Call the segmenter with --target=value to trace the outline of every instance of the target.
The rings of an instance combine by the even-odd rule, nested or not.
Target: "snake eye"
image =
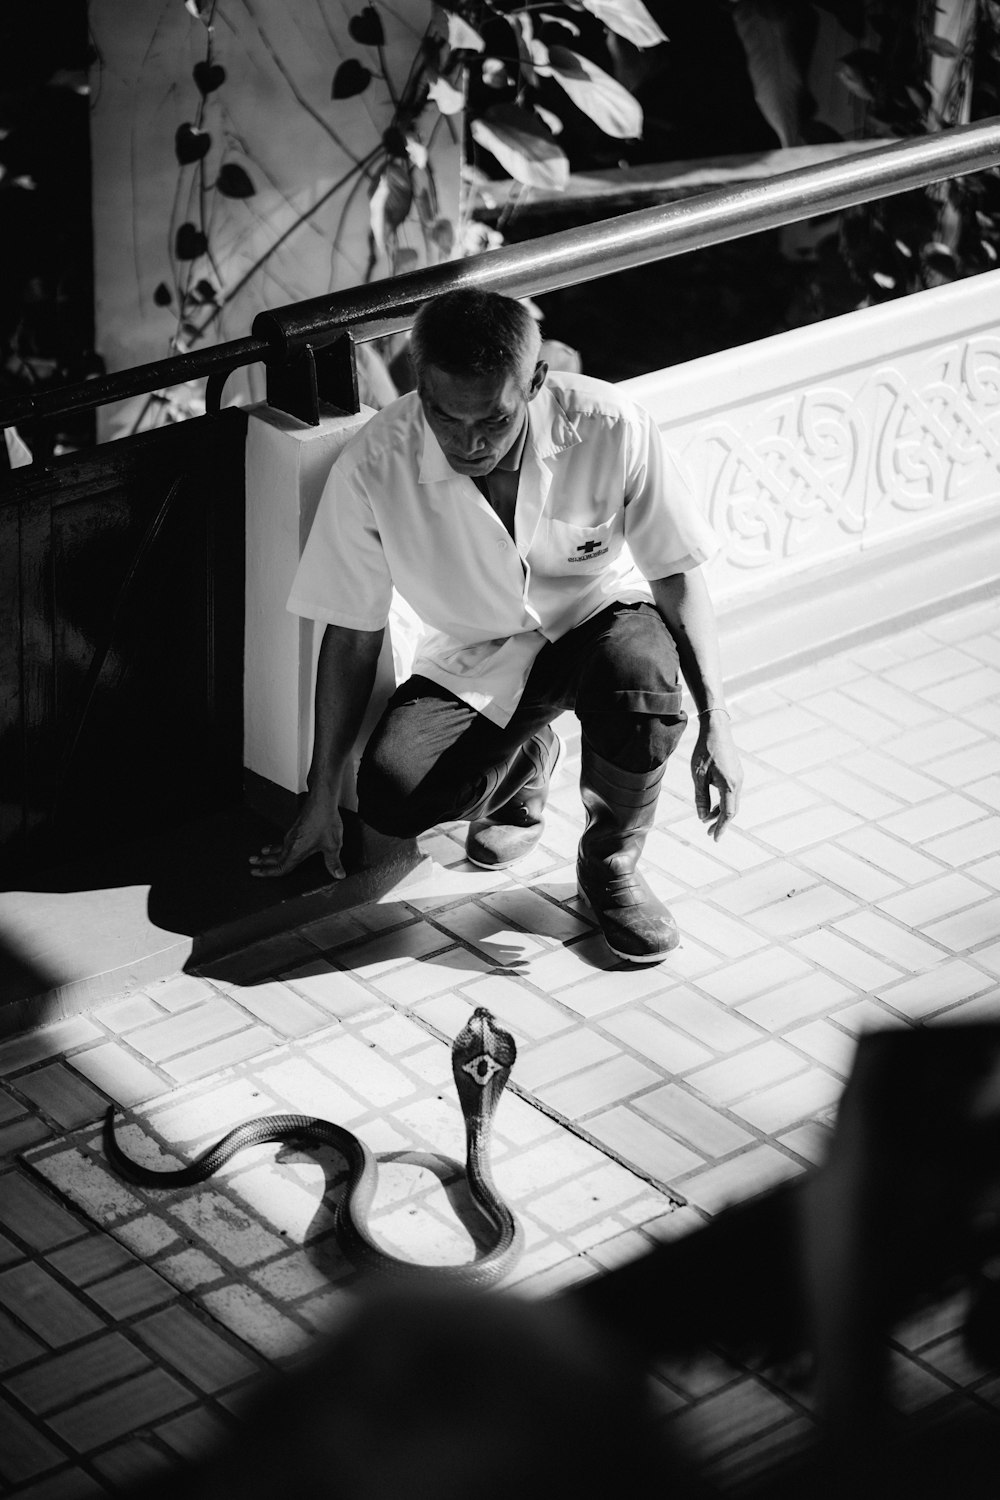
[[[496,1072],[500,1071],[501,1065],[492,1057],[483,1053],[463,1064],[463,1071],[469,1075],[471,1079],[481,1087],[485,1087]]]

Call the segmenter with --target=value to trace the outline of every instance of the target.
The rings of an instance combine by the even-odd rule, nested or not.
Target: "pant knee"
[[[676,748],[688,720],[682,710],[678,715],[658,715],[622,712],[595,713],[580,717],[583,735],[600,757],[622,770],[644,774],[663,765]]]
[[[363,822],[380,834],[400,838],[412,838],[426,831],[432,824],[422,820],[421,810],[411,791],[383,768],[363,758],[358,773],[357,783],[358,813]]]
[[[472,805],[480,798],[482,777],[473,785],[457,784],[454,778],[431,774],[414,785],[405,770],[392,765],[383,765],[374,757],[364,756],[357,777],[358,812],[362,820],[377,832],[399,838],[413,838],[444,822],[465,816],[466,804]]]

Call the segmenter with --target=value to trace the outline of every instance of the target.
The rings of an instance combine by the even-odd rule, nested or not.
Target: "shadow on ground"
[[[50,1013],[34,1017],[34,1025],[75,1008],[74,995],[95,1004],[109,986],[126,987],[217,960],[252,941],[374,898],[421,859],[415,841],[388,839],[364,827],[354,814],[345,812],[344,862],[349,878],[334,883],[319,856],[278,880],[254,878],[250,872],[249,855],[281,837],[282,831],[256,811],[242,807],[182,825],[157,837],[94,852],[58,867],[26,878],[20,887],[0,892],[0,1005],[5,1008],[54,997]]]

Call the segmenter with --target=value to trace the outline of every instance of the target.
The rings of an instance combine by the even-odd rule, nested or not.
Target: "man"
[[[659,962],[679,941],[676,924],[637,869],[665,766],[685,727],[678,673],[684,676],[699,714],[699,731],[692,763],[697,811],[717,839],[737,811],[741,771],[724,703],[714,616],[699,568],[716,547],[646,414],[605,383],[574,374],[548,375],[535,320],[520,302],[465,288],[432,300],[421,308],[410,341],[418,388],[378,413],[344,451],[331,473],[288,600],[291,611],[326,623],[318,664],[314,744],[307,796],[283,844],[268,846],[251,861],[255,875],[280,876],[317,851],[337,876],[342,832],[336,795],[370,695],[394,586],[428,628],[409,679],[398,688],[365,748],[358,776],[359,814],[378,831],[411,837],[444,820],[468,819],[467,856],[480,867],[503,868],[532,851],[541,836],[548,785],[561,747],[550,723],[569,708],[581,721],[581,792],[587,815],[577,863],[578,884],[614,954],[635,963]]]

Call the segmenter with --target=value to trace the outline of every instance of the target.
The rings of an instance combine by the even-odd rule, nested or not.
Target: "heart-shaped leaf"
[[[170,288],[165,282],[161,282],[154,291],[153,296],[154,303],[158,306],[163,307],[170,306],[173,299],[173,295]]]
[[[225,68],[218,64],[212,64],[203,60],[194,65],[193,72],[193,78],[199,90],[203,97],[216,90],[223,84],[226,78]]]
[[[226,163],[220,168],[216,182],[217,189],[226,197],[240,199],[253,196],[256,191],[253,181],[242,167],[234,163]]]
[[[193,260],[204,254],[208,247],[207,236],[191,222],[187,222],[179,226],[175,241],[175,254],[179,260]]]
[[[335,99],[345,99],[361,94],[367,87],[373,74],[359,60],[351,58],[341,63],[335,73],[332,84],[331,97]]]
[[[358,14],[349,18],[348,31],[352,38],[361,44],[378,47],[384,45],[384,29],[380,18],[373,6],[369,4]]]
[[[209,133],[185,123],[178,128],[175,134],[175,152],[178,162],[183,165],[192,163],[203,159],[211,147],[211,137]]]

